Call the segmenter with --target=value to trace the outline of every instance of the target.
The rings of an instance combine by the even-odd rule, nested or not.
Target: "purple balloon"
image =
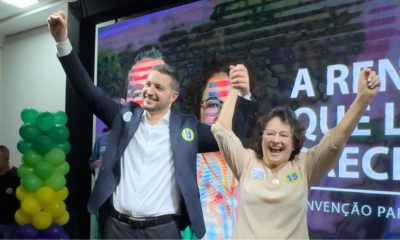
[[[38,237],[37,235],[36,238],[33,238],[39,240],[43,240],[47,239],[42,233],[40,230]]]
[[[62,226],[58,224],[53,223],[52,225],[51,225],[46,229],[42,231],[42,235],[47,239],[65,239],[63,236],[67,234],[65,233]]]
[[[61,239],[65,239],[66,240],[70,239],[67,233],[65,231],[64,233],[61,238]]]
[[[23,224],[25,225],[20,225],[17,230],[17,238],[20,239],[33,239],[38,237],[39,235],[39,231],[31,224]]]

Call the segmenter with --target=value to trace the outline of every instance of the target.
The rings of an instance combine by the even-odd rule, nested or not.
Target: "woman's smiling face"
[[[291,127],[286,123],[282,121],[279,117],[273,117],[266,125],[263,132],[262,142],[263,160],[267,165],[268,167],[273,168],[277,167],[289,161],[291,155],[293,151],[293,136]]]

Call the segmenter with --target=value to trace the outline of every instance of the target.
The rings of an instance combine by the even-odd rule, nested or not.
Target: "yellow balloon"
[[[14,217],[17,223],[20,225],[26,224],[31,222],[31,218],[28,214],[24,213],[22,209],[21,208],[19,209],[15,212]]]
[[[35,199],[36,198],[30,197],[26,197],[21,203],[21,209],[25,212],[30,215],[34,215],[39,212],[40,212],[41,208],[39,204]]]
[[[69,221],[69,217],[70,217],[68,212],[67,211],[63,211],[65,212],[59,217],[54,219],[54,222],[60,225],[64,225]]]
[[[47,213],[43,211],[39,212],[33,216],[32,223],[35,228],[41,230],[43,230],[47,228],[51,225],[52,221],[52,220],[51,216]]]
[[[22,201],[26,198],[29,197],[33,197],[33,193],[26,191],[22,185],[21,185],[17,187],[16,192],[16,196],[18,200]]]
[[[67,187],[63,187],[62,189],[56,192],[57,198],[62,201],[64,201],[68,196],[68,189]]]
[[[49,204],[48,207],[46,207],[45,211],[50,214],[53,218],[57,218],[61,216],[66,210],[66,206],[64,202],[60,200],[55,200]]]
[[[55,196],[55,191],[51,188],[47,186],[43,186],[45,187],[41,187],[35,194],[36,199],[42,208],[42,209],[52,202]]]

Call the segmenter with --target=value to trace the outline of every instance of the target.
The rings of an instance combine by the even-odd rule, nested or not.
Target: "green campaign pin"
[[[182,130],[182,135],[183,139],[190,142],[191,141],[194,139],[194,133],[190,128],[186,128]]]

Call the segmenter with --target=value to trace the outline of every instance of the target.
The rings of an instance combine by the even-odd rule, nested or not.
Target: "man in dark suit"
[[[88,209],[92,214],[103,205],[107,205],[111,198],[111,211],[105,231],[105,238],[168,238],[173,239],[180,238],[179,230],[191,224],[198,239],[205,235],[205,229],[196,179],[196,152],[209,152],[218,150],[218,146],[210,131],[210,126],[201,123],[192,115],[176,114],[169,110],[171,105],[179,95],[179,81],[173,69],[166,64],[155,67],[150,73],[143,89],[143,107],[131,102],[125,105],[116,103],[93,84],[90,78],[77,57],[73,52],[67,36],[67,18],[63,12],[56,12],[49,17],[48,22],[51,33],[57,43],[58,56],[70,83],[77,93],[90,108],[106,125],[110,127],[109,140],[100,171],[88,203]],[[232,86],[240,90],[244,96],[248,93],[248,89],[243,89],[243,82],[248,78],[239,70],[231,75]]]

